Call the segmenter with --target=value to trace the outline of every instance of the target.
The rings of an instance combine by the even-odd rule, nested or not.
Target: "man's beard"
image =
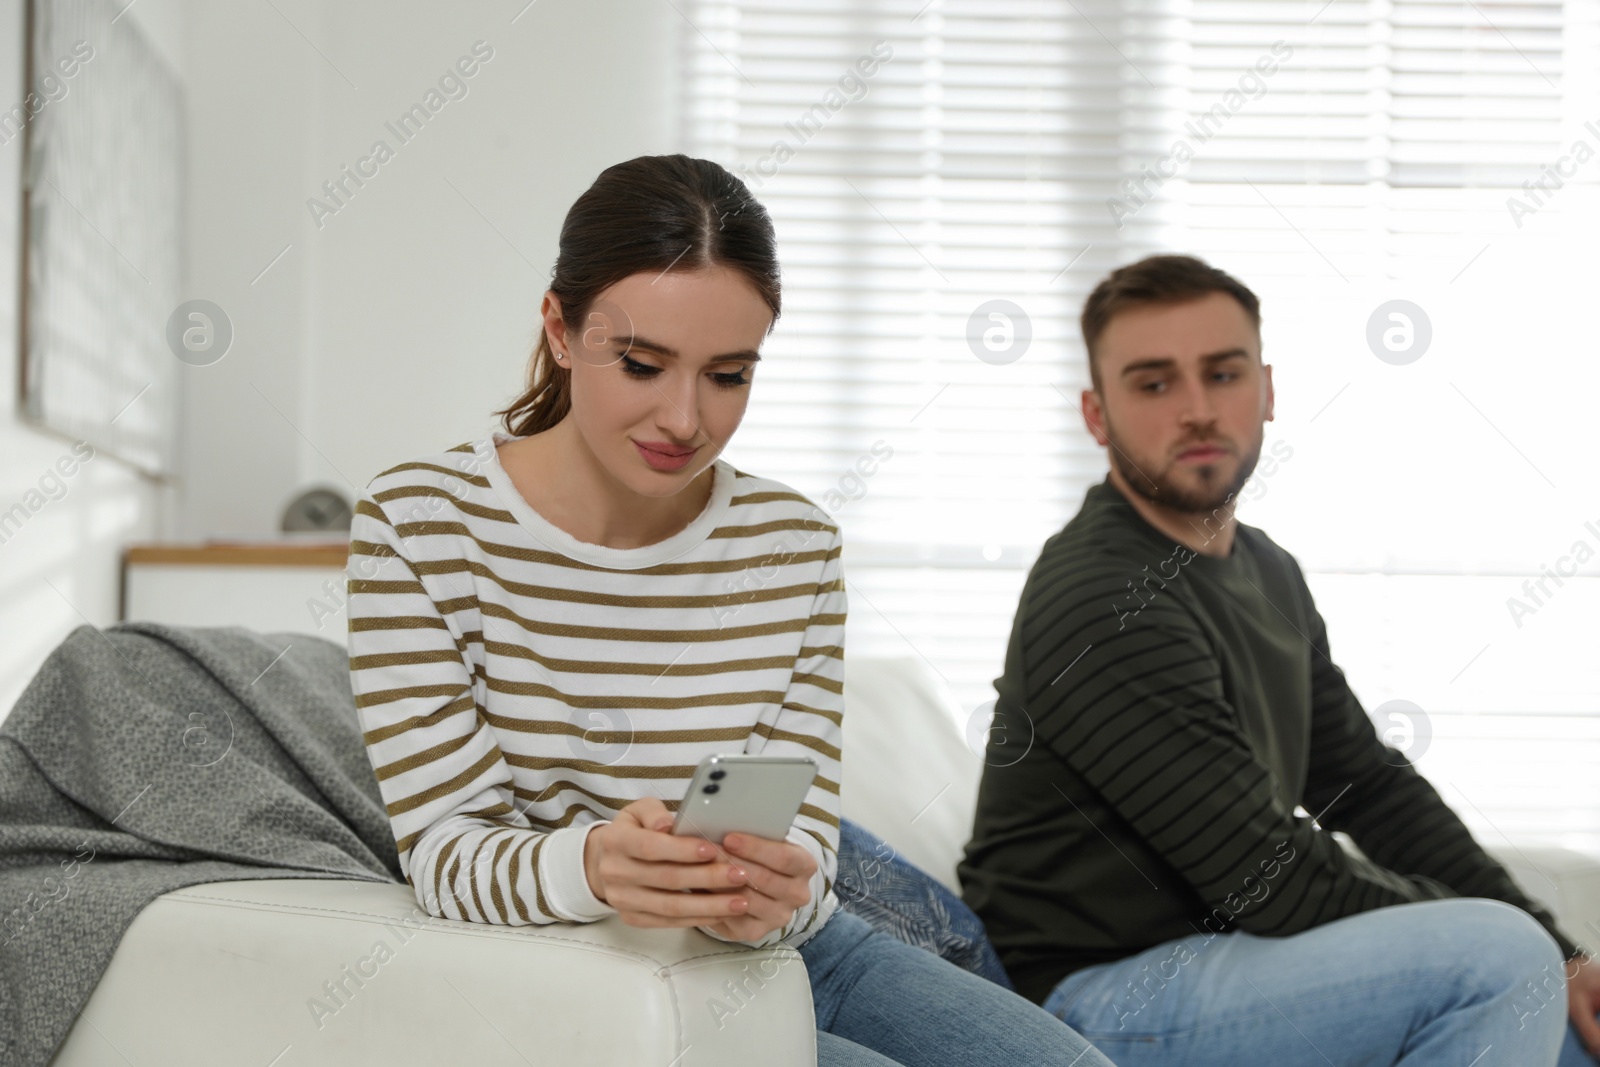
[[[1108,422],[1104,429],[1111,445],[1110,459],[1128,486],[1142,497],[1159,506],[1179,513],[1212,514],[1227,505],[1237,506],[1237,495],[1252,474],[1259,460],[1263,440],[1258,438],[1248,452],[1242,454],[1234,477],[1225,483],[1218,478],[1219,465],[1197,465],[1193,468],[1205,484],[1192,491],[1180,487],[1167,477],[1165,471],[1159,474],[1147,474],[1134,464]]]

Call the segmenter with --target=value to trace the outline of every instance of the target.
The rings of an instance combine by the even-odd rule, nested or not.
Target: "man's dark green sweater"
[[[1258,529],[1239,524],[1227,558],[1194,553],[1149,525],[1108,480],[1089,489],[1080,513],[1046,543],[1026,582],[1011,633],[972,836],[958,870],[965,900],[979,915],[1019,991],[1037,1003],[1076,968],[1121,958],[1184,935],[1231,930],[1282,936],[1381,906],[1460,895],[1500,899],[1531,912],[1570,957],[1576,947],[1487,854],[1404,756],[1382,743],[1329,653],[1325,627],[1295,559]],[[1341,848],[1334,830],[1347,832],[1364,855]],[[1218,527],[1196,528],[1203,539]]]

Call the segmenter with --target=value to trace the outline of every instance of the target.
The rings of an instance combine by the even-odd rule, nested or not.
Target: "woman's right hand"
[[[660,799],[646,798],[630,803],[609,821],[596,826],[586,837],[583,861],[588,884],[596,897],[617,910],[625,924],[642,927],[690,927],[716,924],[747,912],[750,901],[739,891],[747,878],[716,846],[700,837],[671,835],[674,816]]]

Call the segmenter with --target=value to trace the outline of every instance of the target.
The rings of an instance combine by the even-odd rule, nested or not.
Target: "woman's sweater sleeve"
[[[820,920],[825,922],[832,912],[824,905],[836,878],[840,831],[841,799],[844,637],[847,603],[841,560],[842,541],[838,529],[834,528],[803,642],[783,698],[774,716],[759,723],[749,749],[752,754],[808,757],[817,763],[818,773],[785,840],[802,846],[817,863],[810,880],[810,901],[796,910],[789,922],[759,939],[739,942],[754,947],[765,947],[777,941],[808,932]],[[704,926],[700,928],[709,935],[728,941]]]
[[[474,674],[466,643],[453,616],[441,610],[436,594],[449,601],[471,594],[462,570],[420,566],[408,556],[406,539],[371,489],[359,500],[353,517],[347,571],[350,678],[366,747],[396,839],[401,868],[423,908],[433,916],[505,925],[595,920],[616,911],[592,895],[582,863],[585,837],[597,822],[542,832],[516,806],[510,769],[478,702]],[[428,574],[437,593],[431,593],[420,574]]]

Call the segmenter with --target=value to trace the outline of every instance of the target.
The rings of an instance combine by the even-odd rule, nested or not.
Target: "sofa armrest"
[[[228,1063],[278,1067],[466,1063],[572,1063],[696,1067],[757,1064],[814,1065],[815,1027],[807,972],[798,952],[783,945],[758,951],[718,941],[694,930],[637,929],[613,917],[592,924],[504,927],[433,918],[421,910],[406,885],[318,879],[265,879],[202,884],[157,897],[130,925],[101,981],[52,1061],[52,1067],[133,1062],[182,1067]]]

